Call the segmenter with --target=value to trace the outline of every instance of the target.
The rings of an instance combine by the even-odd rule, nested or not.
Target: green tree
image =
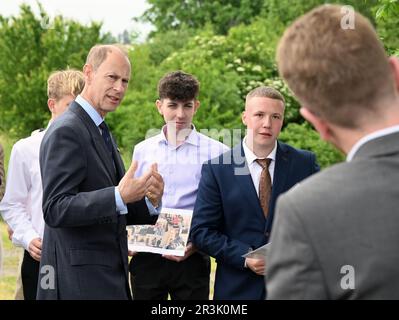
[[[330,144],[326,142],[321,140],[318,133],[311,127],[309,123],[306,122],[301,124],[293,123],[288,124],[285,128],[281,133],[279,138],[280,140],[298,148],[313,151],[316,155],[317,161],[322,168],[327,167],[344,160],[344,155],[334,147]]]
[[[102,41],[100,34],[101,24],[93,23],[89,26],[84,26],[74,21],[65,19],[61,16],[57,16],[51,21],[39,3],[40,14],[36,16],[28,5],[21,5],[19,16],[7,18],[0,16],[0,127],[2,131],[6,131],[12,136],[26,136],[34,129],[44,126],[48,120],[47,97],[46,90],[47,78],[52,71],[69,67],[81,69],[84,63],[87,53],[91,46]]]
[[[313,8],[326,3],[335,3],[353,6],[355,10],[359,11],[366,16],[374,23],[374,16],[372,9],[379,0],[349,0],[343,1],[335,0],[331,1],[323,0],[298,0],[294,1],[290,0],[268,0],[263,2],[263,6],[261,16],[267,18],[277,19],[285,25],[287,25],[300,16],[304,14]]]
[[[377,22],[377,30],[379,35],[383,41],[386,48],[389,54],[394,54],[399,56],[399,38],[397,30],[399,30],[399,0],[379,0],[377,5],[374,7],[373,12],[375,12],[375,18]]]
[[[214,31],[218,34],[226,34],[231,27],[241,24],[249,24],[261,11],[263,0],[221,0],[217,1],[211,0],[186,0],[182,1],[170,0],[148,0],[150,6],[143,15],[140,20],[152,23],[158,29],[154,33],[164,32],[170,30],[184,28],[200,29],[209,23],[214,26]]]

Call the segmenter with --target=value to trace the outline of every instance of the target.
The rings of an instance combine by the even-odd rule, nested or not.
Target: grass
[[[14,299],[14,295],[16,286],[17,276],[19,272],[19,260],[22,253],[22,249],[14,246],[8,238],[7,229],[6,225],[0,217],[0,236],[3,246],[3,267],[2,273],[0,276],[0,300],[10,300]],[[8,164],[11,151],[12,147],[15,142],[15,139],[10,139],[7,135],[0,132],[0,142],[4,148],[5,162],[5,170],[7,173]]]
[[[0,278],[0,300],[10,300],[14,299],[15,290],[16,286],[17,276],[19,272],[19,260],[22,253],[22,249],[14,246],[8,238],[7,229],[6,224],[0,220],[0,230],[3,246],[3,267],[2,274]]]

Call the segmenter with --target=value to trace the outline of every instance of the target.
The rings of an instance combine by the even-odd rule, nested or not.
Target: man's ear
[[[159,114],[163,115],[162,110],[162,101],[158,99],[156,101],[156,106],[158,110]]]
[[[241,117],[242,121],[245,126],[247,126],[246,120],[247,114],[246,116],[246,111],[243,111]]]
[[[396,90],[399,92],[399,60],[397,57],[393,56],[389,58],[389,62],[392,70],[395,83]]]
[[[92,78],[93,68],[91,64],[85,64],[83,68],[83,72],[85,79],[85,83],[90,84],[92,80]]]
[[[200,101],[199,100],[195,100],[194,108],[194,112],[195,114],[200,106]]]
[[[323,119],[316,115],[306,107],[301,107],[300,110],[301,115],[309,122],[312,124],[315,129],[319,132],[321,139],[325,140],[326,141],[330,141],[331,137],[331,129],[329,123],[327,122]]]
[[[53,114],[55,106],[56,101],[54,100],[56,99],[50,98],[49,98],[47,102],[48,107],[51,113]]]

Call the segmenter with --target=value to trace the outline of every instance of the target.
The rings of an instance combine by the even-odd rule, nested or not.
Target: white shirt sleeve
[[[34,230],[31,220],[31,214],[27,208],[29,205],[29,191],[31,187],[31,181],[29,169],[25,161],[29,161],[18,148],[18,145],[14,145],[12,150],[8,169],[6,189],[5,194],[0,204],[0,211],[5,221],[13,231],[12,242],[16,245],[23,246],[27,251],[30,243],[35,238],[40,238],[39,234]]]

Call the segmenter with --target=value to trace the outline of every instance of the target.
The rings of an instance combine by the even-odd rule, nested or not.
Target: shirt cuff
[[[246,258],[244,258],[244,268],[248,268],[246,261]],[[251,252],[252,251],[253,251],[252,247],[249,248],[247,253]]]
[[[27,250],[29,253],[29,245],[32,240],[37,238],[41,238],[37,232],[35,230],[31,229],[32,230],[27,230],[23,236],[21,237],[22,241],[19,241],[18,238],[18,233],[17,229],[13,234],[12,239],[13,244],[17,245],[18,246],[22,245],[26,251]]]
[[[115,196],[116,210],[119,214],[124,215],[128,213],[128,211],[127,207],[124,203],[122,199],[119,191],[117,187],[115,187]]]
[[[160,214],[162,207],[162,199],[160,202],[157,208],[154,207],[151,202],[147,197],[145,197],[145,201],[148,209],[151,216],[158,216]]]

